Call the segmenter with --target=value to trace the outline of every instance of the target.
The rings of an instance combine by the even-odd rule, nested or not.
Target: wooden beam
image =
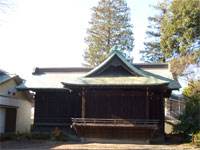
[[[147,87],[146,92],[146,119],[149,119],[149,87]]]
[[[85,92],[83,88],[82,93],[82,118],[85,118]]]
[[[91,91],[86,94],[88,95],[109,95],[107,96],[112,95],[110,96],[114,95],[112,96],[117,95],[133,95],[144,96],[144,95],[146,91],[94,91],[96,92]]]

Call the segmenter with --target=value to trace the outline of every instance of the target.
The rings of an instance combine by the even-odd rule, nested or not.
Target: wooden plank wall
[[[146,91],[129,91],[104,91],[86,92],[85,97],[85,118],[103,118],[136,119],[146,119],[146,103],[147,98],[146,97]],[[57,119],[69,120],[69,124],[71,118],[81,118],[82,107],[81,102],[81,95],[75,92],[71,92],[65,91],[37,91],[35,98],[35,123],[42,121],[45,122],[51,121],[53,122]],[[164,113],[163,98],[162,93],[155,93],[155,90],[150,90],[149,95],[150,95],[149,100],[149,119],[162,120],[160,125],[163,131],[164,125]]]
[[[92,139],[96,139],[100,138],[103,139],[107,139],[118,140],[116,139],[124,140],[128,140],[136,142],[142,142],[142,141],[146,143],[149,139],[150,140],[154,131],[155,130],[153,130],[146,128],[137,128],[125,127],[127,128],[121,127],[94,127],[84,126],[78,127],[79,126],[75,127],[77,134],[84,139],[84,138],[87,139],[87,138]]]
[[[99,94],[101,95],[95,94],[97,95],[86,95],[86,108],[85,110],[86,114],[86,118],[106,118],[133,119],[145,119],[146,117],[146,113],[145,106],[146,104],[145,99],[145,95],[106,95]]]
[[[37,93],[36,91],[35,102],[35,121],[44,119],[43,121],[47,120],[52,121],[57,119],[61,119],[70,120],[73,116],[74,118],[78,117],[81,117],[81,96],[80,96],[76,93],[70,93],[67,91],[60,92],[50,91],[38,91]]]

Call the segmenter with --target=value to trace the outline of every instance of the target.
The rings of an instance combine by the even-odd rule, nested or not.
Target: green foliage
[[[186,101],[186,104],[184,113],[178,117],[178,119],[180,122],[174,126],[174,131],[175,133],[179,133],[187,135],[194,133],[196,133],[200,131],[200,81],[195,81],[197,82],[190,82],[189,86],[184,89],[183,94],[184,97]]]
[[[166,14],[161,23],[161,32],[162,32],[160,45],[162,49],[164,58],[167,58],[183,56],[190,54],[194,51],[196,50],[200,50],[200,23],[199,25],[200,19],[200,1],[198,0],[173,0]]]
[[[88,36],[85,39],[86,44],[87,42],[88,48],[85,49],[84,54],[85,66],[96,66],[103,62],[106,58],[109,53],[110,49],[114,46],[117,45],[121,47],[127,59],[132,60],[130,53],[132,51],[133,47],[133,41],[134,41],[132,29],[133,26],[130,23],[130,9],[129,9],[125,0],[102,0],[99,2],[97,7],[93,7],[92,10],[93,11],[91,21],[89,22],[91,26],[87,31]]]
[[[51,139],[52,135],[51,133],[37,132],[29,132],[25,133],[2,133],[0,136],[0,141],[15,140],[47,140]]]
[[[199,132],[193,135],[194,140],[193,138],[194,141],[194,144],[198,146],[200,146],[200,132]]]
[[[189,86],[185,88],[184,87],[183,96],[186,97],[187,102],[191,100],[189,99],[195,99],[199,104],[200,102],[200,81],[195,81],[197,82],[191,81],[189,82]]]
[[[154,7],[160,11],[160,14],[154,16],[149,18],[150,23],[151,23],[148,29],[147,34],[148,41],[145,42],[145,49],[140,52],[144,54],[142,60],[149,62],[167,62],[172,60],[171,65],[173,70],[171,71],[175,73],[175,76],[182,74],[188,66],[188,65],[197,62],[198,64],[200,57],[200,15],[200,0],[175,0],[169,1],[165,0],[161,3],[157,3],[159,4]]]
[[[160,44],[161,33],[162,34],[160,27],[161,29],[161,23],[167,12],[169,4],[168,0],[164,0],[161,4],[160,2],[156,5],[152,7],[160,12],[159,13],[159,14],[154,15],[156,16],[150,17],[148,18],[149,22],[148,29],[146,32],[147,37],[145,43],[144,41],[145,49],[140,51],[141,54],[142,52],[142,59],[140,60],[147,62],[165,62],[165,58],[163,57],[163,53]]]
[[[47,140],[51,139],[52,135],[51,133],[45,132],[32,132],[30,135],[30,139],[41,140]]]
[[[16,140],[17,138],[17,137],[15,133],[1,133],[0,136],[0,141],[12,140]]]

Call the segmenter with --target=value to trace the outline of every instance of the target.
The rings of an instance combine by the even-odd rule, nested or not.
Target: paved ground
[[[183,150],[198,149],[200,150],[200,148],[196,148],[188,144],[174,145],[168,145],[164,144],[160,145],[156,145],[136,144],[127,144],[107,143],[90,143],[70,142],[50,141],[32,140],[30,141],[5,141],[0,143],[0,149],[125,149],[152,150]]]

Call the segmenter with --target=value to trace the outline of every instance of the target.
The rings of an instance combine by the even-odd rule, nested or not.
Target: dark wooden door
[[[6,110],[6,114],[5,127],[5,131],[6,133],[11,132],[15,132],[16,126],[16,119],[17,109],[13,108],[7,108]]]

